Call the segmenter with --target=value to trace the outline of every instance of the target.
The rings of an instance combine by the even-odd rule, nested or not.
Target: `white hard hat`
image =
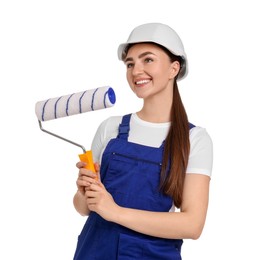
[[[173,54],[181,57],[181,68],[177,80],[180,80],[187,76],[188,68],[187,59],[183,44],[180,38],[176,32],[172,28],[167,25],[160,23],[146,23],[148,24],[143,24],[134,28],[129,37],[127,42],[120,44],[118,48],[118,58],[123,61],[126,49],[129,44],[147,42],[151,42],[156,43],[164,47],[168,50]]]

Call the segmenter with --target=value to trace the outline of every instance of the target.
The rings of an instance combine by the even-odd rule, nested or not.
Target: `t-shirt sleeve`
[[[99,159],[103,148],[105,135],[105,131],[107,122],[107,120],[106,120],[102,122],[97,129],[97,130],[93,139],[91,149],[93,154],[93,158],[94,162],[98,162],[100,163]]]
[[[203,174],[209,176],[210,178],[212,173],[213,159],[213,144],[211,138],[207,132],[205,128],[197,127],[196,127],[191,130],[190,135],[190,153],[189,160],[187,168],[186,173],[190,173]]]
[[[115,138],[117,136],[118,128],[119,122],[120,124],[121,117],[110,117],[102,122],[98,127],[92,142],[91,149],[93,154],[93,158],[94,162],[98,162],[101,163],[102,155],[105,148],[107,144],[110,140],[111,138]]]

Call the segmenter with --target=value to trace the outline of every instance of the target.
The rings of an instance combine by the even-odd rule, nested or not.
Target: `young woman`
[[[133,114],[109,118],[100,125],[93,141],[92,146],[97,174],[85,169],[85,164],[81,162],[77,163],[79,170],[77,182],[78,190],[74,197],[74,206],[81,215],[89,216],[79,237],[74,259],[84,260],[95,259],[105,260],[122,259],[181,259],[181,246],[184,239],[198,239],[202,232],[205,222],[208,205],[209,187],[212,164],[212,144],[210,136],[204,128],[195,126],[188,122],[188,118],[181,100],[178,89],[177,82],[185,77],[187,73],[187,60],[181,40],[175,31],[167,25],[158,23],[151,23],[138,26],[131,33],[126,43],[120,45],[118,49],[118,58],[125,63],[128,83],[136,96],[143,99],[143,106],[141,110]]]

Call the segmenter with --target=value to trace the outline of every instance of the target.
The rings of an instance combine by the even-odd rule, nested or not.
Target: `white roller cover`
[[[101,88],[92,89],[68,95],[63,96],[41,101],[37,102],[35,107],[35,111],[37,118],[41,121],[45,121],[59,118],[73,115],[91,111],[112,107],[116,103],[116,98],[114,90],[110,86],[100,87]]]

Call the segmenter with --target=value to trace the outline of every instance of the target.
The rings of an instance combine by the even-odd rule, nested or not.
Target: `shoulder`
[[[121,123],[122,117],[123,116],[112,116],[110,117],[109,117],[100,123],[100,124],[97,131],[104,139],[109,138],[109,137],[117,135],[119,124]]]
[[[92,142],[92,149],[95,161],[101,161],[101,155],[103,151],[103,150],[109,141],[111,139],[116,137],[118,133],[118,128],[120,123],[122,119],[122,116],[112,116],[102,121],[98,127]]]
[[[199,144],[203,146],[208,146],[212,147],[213,145],[212,139],[211,138],[209,134],[205,128],[198,126],[194,126],[190,131],[190,143],[192,147],[192,149],[194,145],[198,145]]]
[[[109,117],[103,121],[101,122],[100,127],[105,128],[111,128],[111,127],[113,128],[118,127],[118,126],[120,123],[122,119],[122,116],[113,116]]]
[[[196,126],[190,130],[190,150],[189,161],[187,171],[189,173],[197,173],[204,174],[210,176],[211,176],[213,160],[213,143],[211,138],[209,134],[205,128],[198,126]]]

